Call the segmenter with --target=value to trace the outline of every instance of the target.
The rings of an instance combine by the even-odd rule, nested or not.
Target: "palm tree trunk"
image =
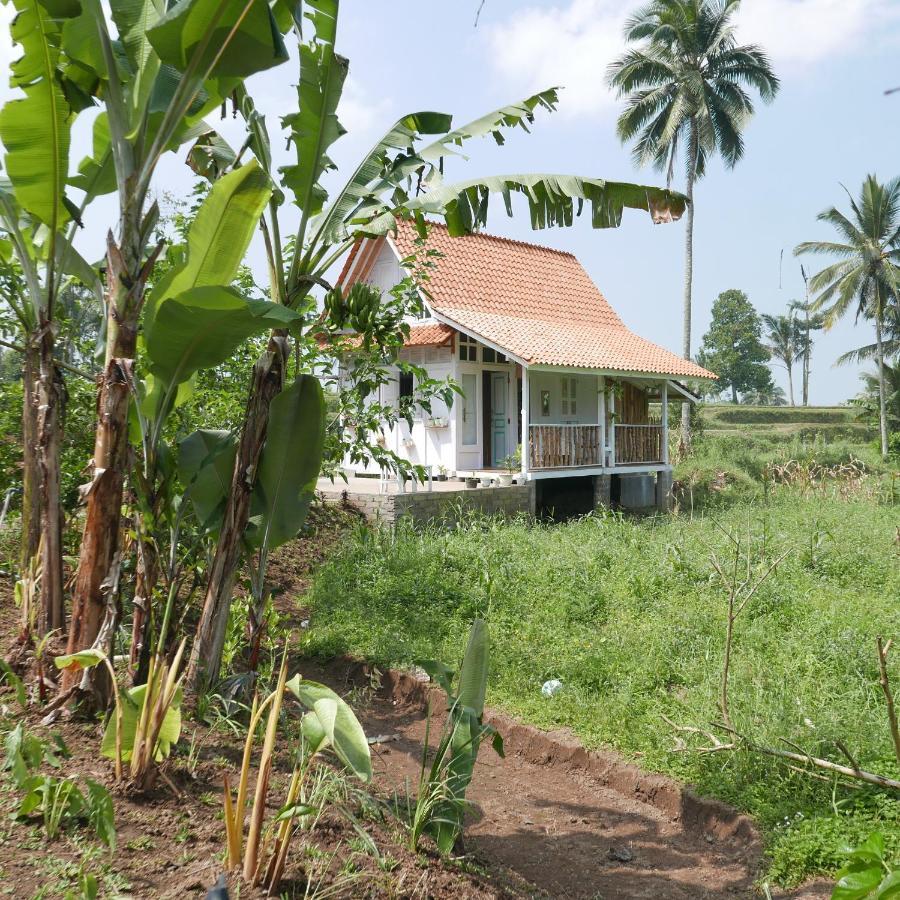
[[[31,560],[38,552],[40,537],[40,472],[37,449],[37,414],[38,407],[37,398],[40,367],[40,353],[36,335],[29,334],[26,338],[25,351],[23,355],[23,407],[22,414],[23,456],[21,533],[19,563],[19,573],[25,573]]]
[[[64,627],[65,617],[63,586],[62,519],[60,497],[60,461],[62,422],[65,402],[65,386],[53,356],[54,340],[49,322],[43,322],[40,346],[40,375],[38,387],[37,452],[41,478],[41,604],[40,632],[44,634]]]
[[[882,315],[881,310],[876,310],[875,318],[878,371],[879,393],[880,431],[881,454],[884,461],[888,460],[888,429],[886,399],[886,388],[884,366],[884,355],[882,333]]]
[[[85,521],[79,555],[78,572],[72,599],[72,613],[67,652],[71,653],[90,648],[98,637],[108,606],[107,592],[115,581],[114,564],[118,553],[124,482],[129,463],[128,412],[139,317],[146,281],[154,259],[142,265],[142,234],[139,202],[124,206],[120,227],[121,244],[117,245],[110,234],[108,240],[107,273],[108,338],[105,368],[100,380],[92,481],[88,491]],[[110,686],[105,676],[92,680],[98,704],[104,703]],[[63,672],[62,691],[67,690],[81,679],[81,673],[66,668]]]
[[[803,370],[802,403],[804,407],[808,407],[809,387],[810,361],[811,354],[810,333],[809,304],[808,291],[807,293],[807,301],[804,309],[805,315],[805,344],[803,358]]]
[[[686,186],[687,208],[685,246],[685,266],[683,312],[683,357],[688,360],[691,358],[691,324],[692,302],[693,246],[694,210],[693,191],[698,158],[698,147],[695,129],[692,126],[689,141],[689,159]],[[682,403],[682,439],[686,447],[690,448],[691,442],[690,403]]]
[[[791,407],[795,406],[794,392],[792,372],[792,365],[789,363],[786,364],[789,392],[789,398]]]
[[[282,389],[289,346],[282,332],[277,332],[271,337],[266,351],[255,366],[230,489],[214,557],[210,570],[206,594],[189,662],[187,681],[197,689],[214,682],[220,672],[226,627],[231,606],[234,577],[240,558],[244,533],[249,516],[253,479],[265,441],[271,402]]]

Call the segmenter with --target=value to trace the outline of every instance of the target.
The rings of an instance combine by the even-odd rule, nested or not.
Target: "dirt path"
[[[483,747],[469,797],[474,806],[466,833],[466,849],[490,869],[506,870],[527,880],[550,897],[601,900],[708,900],[760,896],[752,887],[762,859],[761,843],[750,820],[715,802],[700,800],[670,779],[645,773],[610,754],[589,754],[564,733],[547,734],[492,712],[488,717],[505,737],[508,758],[500,760],[489,747]],[[381,692],[369,700],[361,714],[367,734],[394,738],[376,745],[376,778],[382,788],[405,793],[406,786],[416,782],[424,731],[424,687],[409,676],[389,674]],[[342,674],[336,665],[331,667],[327,679],[346,689],[355,676],[345,663]],[[793,896],[811,900],[828,895],[813,887]]]

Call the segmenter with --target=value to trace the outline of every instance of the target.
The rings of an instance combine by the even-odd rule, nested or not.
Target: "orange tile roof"
[[[411,327],[409,337],[404,346],[443,346],[450,343],[454,333],[454,329],[442,323],[431,324]]]
[[[477,338],[481,338],[529,364],[655,374],[689,378],[712,379],[716,375],[628,330],[572,253],[481,233],[452,238],[444,225],[434,223],[430,233],[428,246],[440,251],[428,284],[429,304],[437,315]],[[410,223],[399,221],[393,240],[402,258],[414,252],[416,232]],[[354,251],[341,274],[341,282],[352,276]]]

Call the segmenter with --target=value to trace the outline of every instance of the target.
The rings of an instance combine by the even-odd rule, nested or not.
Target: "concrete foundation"
[[[667,512],[671,510],[673,501],[673,474],[671,470],[667,471],[663,470],[657,473],[656,490],[656,501],[657,509],[663,512]]]
[[[436,522],[446,525],[454,525],[473,512],[488,515],[502,514],[510,516],[521,514],[533,516],[535,512],[535,483],[531,483],[501,487],[481,487],[470,489],[427,491],[420,487],[416,493],[379,493],[342,490],[335,484],[335,490],[322,492],[326,502],[344,502],[357,509],[371,522],[392,526],[404,518],[418,525]]]
[[[609,508],[611,504],[611,475],[598,475],[593,477],[593,485],[594,493],[593,502],[594,508],[598,508],[602,507]]]

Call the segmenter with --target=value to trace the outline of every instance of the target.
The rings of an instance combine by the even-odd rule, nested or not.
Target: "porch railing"
[[[617,424],[615,426],[615,461],[617,465],[622,465],[648,463],[663,463],[663,430],[662,425],[650,424]]]
[[[602,465],[601,429],[599,425],[556,424],[558,425],[529,425],[529,469],[556,468]]]

